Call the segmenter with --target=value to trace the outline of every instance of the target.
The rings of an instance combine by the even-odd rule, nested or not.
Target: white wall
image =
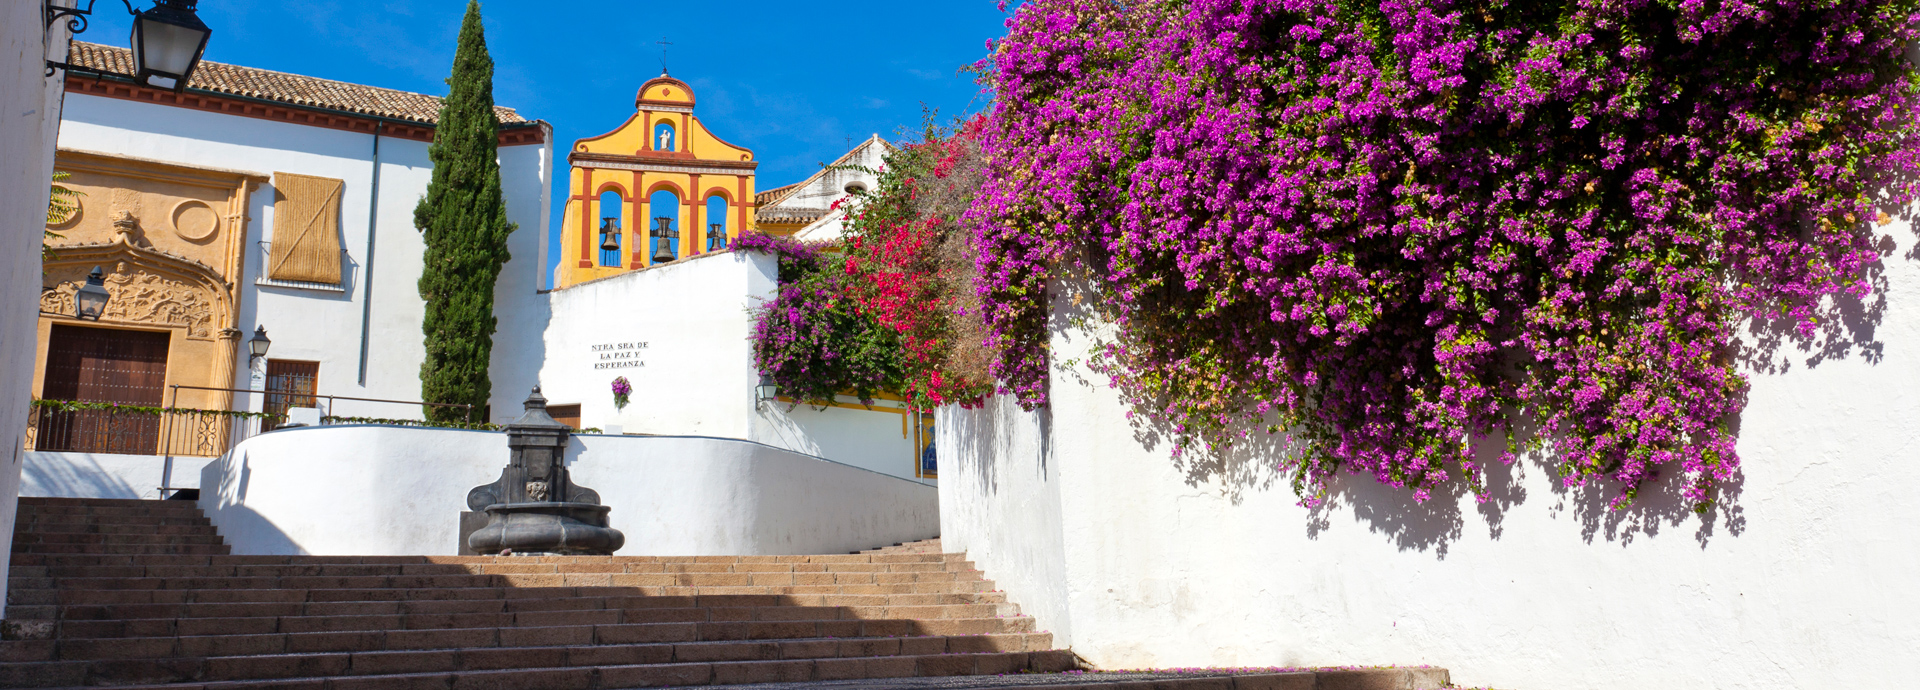
[[[59,129],[64,80],[44,76],[47,55],[64,55],[67,37],[64,25],[48,32],[41,2],[0,3],[0,298],[0,421],[0,442],[7,443],[0,469],[0,533],[11,544],[24,451],[22,447],[31,389],[40,276],[40,228],[44,229],[55,140]],[[0,561],[0,601],[5,595],[7,565]]]
[[[777,269],[774,257],[758,253],[727,252],[707,254],[658,267],[626,273],[548,293],[552,314],[542,335],[543,357],[524,356],[515,366],[538,365],[538,380],[551,405],[581,404],[583,426],[607,429],[618,425],[624,432],[749,438],[755,381],[750,345],[751,307],[758,297],[772,294]],[[495,410],[517,413],[531,386],[495,387]],[[614,407],[610,383],[623,375],[634,386],[631,402],[623,411]]]
[[[870,192],[878,189],[878,175],[867,170],[877,171],[884,167],[884,157],[891,149],[876,133],[870,139],[873,145],[866,145],[855,157],[843,164],[866,169],[840,168],[825,170],[805,188],[798,190],[783,200],[782,204],[814,208],[830,208],[832,203],[849,196],[845,190],[849,183],[860,183]],[[844,208],[832,210],[826,215],[794,233],[796,239],[812,242],[835,242],[844,236]]]
[[[370,328],[362,330],[373,174],[373,135],[76,93],[68,100],[60,147],[188,165],[270,174],[284,172],[345,180],[340,213],[342,246],[347,252],[343,293],[255,284],[263,265],[258,244],[273,237],[275,190],[270,182],[257,187],[250,198],[238,327],[247,334],[264,324],[273,342],[268,358],[320,362],[320,393],[397,400],[420,400],[419,368],[425,354],[421,322],[425,309],[417,289],[425,243],[413,224],[413,211],[432,177],[427,143],[382,135],[379,144],[380,169]],[[509,219],[519,224],[509,248],[525,257],[503,272],[502,282],[539,258],[539,237],[545,237],[550,149],[542,144],[501,148],[502,179]],[[350,416],[419,418],[418,406],[343,401],[331,413]],[[371,333],[365,386],[359,382],[362,333]],[[235,364],[234,388],[248,388],[245,357]]]
[[[1401,663],[1445,666],[1463,684],[1511,688],[1887,688],[1904,686],[1920,651],[1920,549],[1919,464],[1912,446],[1920,427],[1920,270],[1909,226],[1881,228],[1898,246],[1886,255],[1882,309],[1856,309],[1831,339],[1774,353],[1765,373],[1753,373],[1751,396],[1739,422],[1744,470],[1720,509],[1703,519],[1679,506],[1671,486],[1646,489],[1638,507],[1609,513],[1604,492],[1565,491],[1538,458],[1492,471],[1490,502],[1449,495],[1422,505],[1367,478],[1343,477],[1326,509],[1303,509],[1266,454],[1249,453],[1215,463],[1177,460],[1129,425],[1105,380],[1086,369],[1087,335],[1055,321],[1051,418],[1017,412],[1004,403],[976,411],[947,410],[941,426],[943,540],[949,550],[964,550],[1074,651],[1102,667]]]
[[[874,400],[870,409],[861,405],[855,396],[841,395],[836,397],[842,405],[825,408],[781,402],[763,405],[755,410],[755,440],[807,454],[820,456],[879,472],[932,484],[935,479],[915,477],[919,451],[914,446],[911,424],[902,401]]]
[[[65,497],[157,500],[163,498],[158,488],[164,485],[173,489],[193,489],[199,487],[200,471],[207,458],[94,453],[41,452],[25,452],[19,495],[34,497]]]
[[[574,436],[567,458],[574,482],[597,491],[611,508],[611,525],[627,536],[621,555],[749,555],[839,553],[935,536],[939,530],[935,488],[746,441],[693,437]],[[237,554],[394,555],[449,555],[457,552],[458,520],[470,488],[496,480],[509,459],[505,433],[373,426],[335,426],[276,431],[243,441],[232,453],[203,467],[201,506]]]
[[[495,352],[493,406],[496,420],[509,421],[536,381],[552,405],[581,404],[583,426],[631,434],[698,435],[751,440],[909,479],[915,476],[912,440],[901,433],[901,413],[837,407],[824,409],[755,404],[758,375],[752,355],[752,309],[777,293],[777,259],[761,252],[727,252],[701,255],[657,267],[629,272],[540,295],[506,295],[514,306],[511,314],[503,314]],[[610,384],[623,375],[635,389],[625,410],[614,407]]]

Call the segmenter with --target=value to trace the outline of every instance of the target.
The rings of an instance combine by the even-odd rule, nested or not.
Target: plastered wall
[[[343,180],[339,230],[345,254],[342,290],[330,291],[257,284],[264,263],[259,243],[273,238],[276,191],[270,181],[255,186],[247,201],[247,236],[242,251],[238,329],[249,337],[257,326],[265,326],[273,342],[269,358],[319,362],[319,393],[406,401],[419,400],[419,367],[424,356],[423,303],[417,288],[424,246],[412,215],[432,176],[427,143],[387,136],[379,140],[379,194],[373,195],[374,139],[373,135],[76,93],[70,98],[60,140],[61,148],[271,176],[283,172]],[[502,182],[509,218],[520,227],[509,239],[515,259],[504,271],[500,282],[530,293],[538,288],[509,277],[538,272],[531,266],[542,258],[551,152],[546,144],[501,147]],[[330,413],[359,417],[418,418],[417,406],[344,402]],[[246,357],[242,354],[231,377],[233,388],[249,388]],[[365,384],[361,375],[362,335],[368,339]],[[521,315],[501,308],[502,328]],[[372,299],[371,316],[363,330],[363,302]]]
[[[1268,454],[1256,447],[1225,458],[1173,458],[1153,427],[1129,425],[1112,390],[1083,364],[1093,333],[1069,327],[1056,300],[1051,408],[1044,414],[1022,412],[1004,401],[973,411],[943,411],[941,433],[943,540],[949,550],[964,550],[1061,642],[1102,668],[1425,663],[1447,667],[1461,685],[1555,689],[1903,688],[1920,650],[1920,598],[1909,595],[1920,569],[1919,465],[1912,444],[1920,429],[1920,270],[1912,229],[1899,221],[1877,229],[1884,252],[1872,299],[1852,305],[1813,342],[1764,346],[1779,331],[1764,323],[1745,326],[1752,391],[1738,425],[1744,470],[1715,511],[1698,517],[1674,500],[1673,486],[1650,487],[1633,509],[1607,511],[1609,491],[1565,490],[1541,457],[1495,468],[1486,504],[1458,491],[1422,504],[1366,478],[1343,478],[1324,508],[1302,508]]]
[[[22,447],[30,397],[40,274],[40,230],[45,224],[55,142],[59,128],[63,82],[45,77],[44,65],[48,55],[64,55],[65,28],[48,31],[41,2],[0,3],[0,226],[6,230],[0,233],[0,443],[7,444],[0,448],[0,533],[12,537],[24,453]],[[5,596],[6,563],[0,563],[0,598]]]
[[[937,492],[933,487],[746,441],[697,437],[573,436],[566,459],[574,482],[597,491],[610,512],[611,525],[627,536],[621,555],[763,555],[841,553],[938,535]],[[230,455],[203,466],[200,505],[238,555],[452,555],[457,552],[458,518],[470,488],[496,480],[509,457],[505,433],[377,426],[337,426],[276,431],[244,441]]]

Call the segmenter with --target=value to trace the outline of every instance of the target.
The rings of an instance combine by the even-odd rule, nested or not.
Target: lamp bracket
[[[44,7],[47,27],[46,31],[50,33],[56,22],[63,18],[67,19],[67,25],[70,35],[79,35],[89,28],[89,19],[98,0],[87,0],[87,8],[71,7],[62,7],[54,5],[52,0],[46,0]],[[70,71],[83,71],[99,73],[97,70],[48,59],[45,76],[52,77],[58,68]],[[131,16],[139,17],[140,11],[134,9],[130,0],[121,0]]]

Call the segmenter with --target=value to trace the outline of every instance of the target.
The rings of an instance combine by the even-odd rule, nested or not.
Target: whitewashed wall
[[[6,443],[0,466],[0,532],[11,545],[23,459],[23,438],[31,394],[40,275],[40,228],[44,228],[55,142],[59,128],[64,81],[44,76],[47,56],[64,56],[67,34],[64,26],[48,31],[41,2],[10,2],[0,6],[0,442]],[[0,562],[0,600],[5,596],[7,565]]]
[[[745,555],[841,553],[938,535],[937,491],[932,487],[747,441],[694,437],[573,436],[567,456],[574,482],[596,490],[611,508],[611,525],[627,536],[621,555]],[[248,439],[227,456],[203,467],[201,506],[236,554],[392,555],[450,555],[457,552],[458,522],[469,488],[496,480],[509,457],[504,433],[373,426],[336,426],[277,431]]]
[[[1084,368],[1088,334],[1067,328],[1055,308],[1053,405],[1047,414],[1023,413],[1003,401],[980,411],[944,410],[941,425],[943,543],[968,553],[1064,644],[1101,667],[1428,663],[1447,667],[1462,685],[1555,689],[1903,688],[1920,653],[1920,548],[1919,455],[1912,448],[1920,428],[1920,270],[1910,227],[1888,226],[1882,291],[1817,344],[1785,347],[1761,365],[1739,425],[1744,470],[1721,508],[1703,520],[1677,504],[1670,486],[1646,490],[1638,507],[1609,513],[1602,496],[1564,490],[1538,458],[1493,471],[1490,502],[1457,495],[1415,506],[1406,494],[1363,478],[1344,478],[1327,509],[1302,509],[1268,456],[1253,452],[1217,463],[1180,462],[1128,424],[1105,380]]]
[[[323,394],[398,400],[419,400],[419,368],[425,354],[421,322],[425,308],[417,289],[425,243],[413,224],[413,211],[432,177],[427,143],[382,136],[379,143],[380,166],[370,328],[362,328],[372,195],[373,135],[75,93],[68,99],[60,147],[186,165],[270,174],[284,172],[345,180],[340,213],[342,246],[347,252],[343,293],[255,284],[263,265],[258,243],[272,239],[275,191],[271,183],[259,185],[250,198],[244,278],[240,283],[239,329],[250,335],[257,324],[266,326],[272,342],[269,358],[320,362],[318,389]],[[523,266],[539,260],[540,237],[545,237],[551,150],[543,144],[501,148],[502,179],[509,219],[521,226],[509,242],[518,259],[502,275],[524,273]],[[417,419],[420,410],[414,406],[343,402],[332,414]],[[370,334],[365,386],[359,381],[362,334]],[[249,388],[245,357],[236,365],[234,388]]]
[[[164,486],[174,489],[193,489],[199,487],[200,471],[207,458],[143,455],[28,451],[24,452],[19,491],[20,496],[159,500],[163,498],[159,489]]]
[[[518,364],[538,364],[538,379],[551,405],[581,404],[583,425],[624,432],[749,438],[756,375],[750,351],[751,308],[756,298],[774,292],[775,260],[765,254],[728,252],[701,256],[650,269],[634,271],[548,293],[552,315],[542,334],[540,357],[524,352]],[[517,411],[530,387],[495,387],[495,409]],[[610,383],[624,375],[635,389],[624,411],[614,407]]]
[[[870,191],[877,190],[878,176],[875,171],[883,169],[885,155],[890,152],[890,146],[876,134],[842,167],[824,170],[817,177],[810,180],[805,188],[796,191],[783,200],[781,204],[813,208],[830,208],[833,203],[850,196],[845,190],[849,184],[858,184]],[[844,234],[844,209],[833,209],[826,215],[794,233],[796,239],[811,242],[827,242],[840,240]]]
[[[582,425],[612,433],[710,436],[750,440],[904,478],[914,479],[914,450],[899,413],[837,407],[822,409],[756,404],[757,375],[751,350],[752,308],[777,295],[777,259],[759,252],[725,252],[704,255],[537,295],[525,292],[500,298],[513,309],[502,314],[493,367],[495,419],[506,420],[537,382],[552,405],[581,404]],[[624,410],[614,407],[611,381],[626,376],[634,390]]]

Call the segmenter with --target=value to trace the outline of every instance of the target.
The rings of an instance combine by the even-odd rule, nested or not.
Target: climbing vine
[[[1916,3],[1849,0],[1696,3],[1671,0],[1458,3],[1439,0],[1031,0],[1020,6],[984,67],[998,98],[982,139],[990,170],[972,215],[995,375],[1029,407],[1047,401],[1049,292],[1081,296],[1112,331],[1094,359],[1143,422],[1165,424],[1183,449],[1223,449],[1251,429],[1289,436],[1286,468],[1306,503],[1321,501],[1330,478],[1345,470],[1410,490],[1422,501],[1450,477],[1483,482],[1472,437],[1510,438],[1505,456],[1547,447],[1569,486],[1608,479],[1624,505],[1663,468],[1681,473],[1684,498],[1703,511],[1739,465],[1730,423],[1744,402],[1735,324],[1785,318],[1810,335],[1838,299],[1867,293],[1874,222],[1916,198],[1916,79],[1902,51],[1916,39]]]

